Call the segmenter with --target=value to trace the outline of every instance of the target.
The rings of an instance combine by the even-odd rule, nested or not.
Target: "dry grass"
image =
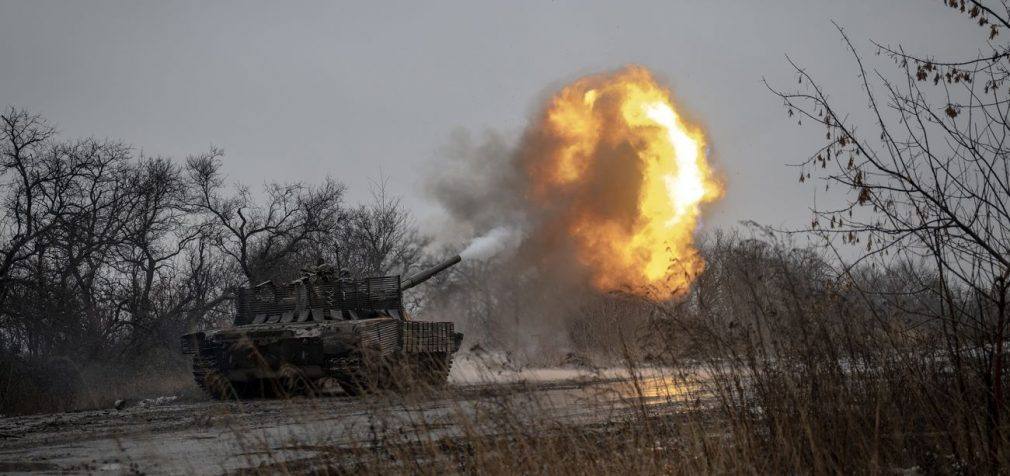
[[[364,397],[366,425],[355,438],[347,436],[349,428],[321,438],[299,438],[296,424],[288,448],[310,448],[315,456],[294,459],[236,426],[236,437],[256,459],[252,472],[404,474],[528,474],[869,473],[978,474],[1003,472],[1008,464],[1005,412],[994,421],[986,406],[991,386],[985,380],[987,359],[966,330],[957,335],[962,345],[950,346],[950,328],[924,316],[932,309],[924,298],[889,292],[908,284],[885,273],[854,278],[833,276],[816,257],[803,250],[733,241],[709,260],[709,269],[688,301],[651,307],[639,326],[615,326],[604,317],[606,306],[593,304],[595,313],[580,322],[576,341],[589,349],[592,335],[600,334],[610,356],[634,375],[623,398],[592,394],[576,404],[554,402],[540,389],[518,385],[498,395],[475,397],[471,388],[455,387]],[[180,384],[175,380],[140,381],[127,391],[164,393]],[[678,369],[662,375],[671,394],[656,396],[647,377],[655,368]],[[322,398],[313,411],[300,416],[306,424],[331,409]],[[642,303],[629,303],[627,309],[611,302],[614,313],[641,312]],[[109,401],[110,394],[82,395],[84,405]],[[860,291],[860,284],[872,286],[877,295]],[[446,411],[429,411],[439,401]]]
[[[263,467],[264,471],[441,474],[447,473],[530,474],[865,473],[978,474],[1003,472],[1007,466],[1007,416],[986,410],[992,386],[986,379],[988,362],[984,348],[965,327],[953,334],[947,320],[959,318],[935,312],[928,294],[912,295],[903,290],[922,284],[888,271],[837,276],[811,251],[744,241],[724,243],[689,301],[653,307],[653,317],[636,331],[605,334],[608,347],[632,371],[650,365],[691,370],[670,375],[671,387],[690,388],[702,374],[702,387],[669,401],[598,399],[581,403],[588,412],[611,417],[587,422],[557,417],[558,407],[533,390],[520,399],[502,398],[488,408],[455,411],[449,420],[411,422],[427,429],[449,424],[457,434],[434,431],[404,432],[400,414],[377,406],[371,415],[376,426],[393,430],[378,433],[368,444],[327,442],[325,456]],[[595,332],[583,327],[579,340]],[[607,321],[592,315],[583,322]],[[643,398],[639,380],[631,380]]]
[[[133,400],[167,395],[198,396],[198,389],[193,383],[187,358],[167,349],[157,349],[136,360],[125,362],[109,362],[83,361],[77,356],[64,356],[53,359],[27,361],[10,359],[0,362],[0,385],[6,389],[0,396],[0,415],[19,415],[35,413],[70,411],[112,407],[116,401],[122,399]]]
[[[912,470],[923,474],[994,473],[1005,463],[1002,451],[990,460],[979,419],[983,414],[975,401],[953,401],[959,391],[949,377],[936,371],[935,363],[921,357],[894,357],[873,369],[857,369],[784,359],[769,361],[724,359],[699,362],[690,370],[663,373],[666,395],[648,387],[655,382],[646,377],[633,378],[623,399],[608,395],[590,395],[576,407],[551,400],[542,389],[530,387],[476,401],[460,389],[418,391],[404,395],[369,397],[367,437],[308,439],[293,437],[291,448],[310,448],[316,456],[296,460],[281,454],[257,463],[252,472],[404,474],[533,474],[890,473]],[[270,453],[277,447],[251,440],[248,452]],[[433,401],[448,402],[449,412],[426,412]],[[909,364],[921,365],[923,370],[911,370]]]

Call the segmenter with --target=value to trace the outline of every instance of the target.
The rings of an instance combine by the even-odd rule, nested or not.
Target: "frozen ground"
[[[465,358],[454,367],[448,390],[436,394],[376,395],[354,398],[338,394],[324,398],[235,402],[185,401],[170,397],[135,403],[121,410],[109,409],[0,419],[0,472],[47,472],[60,473],[129,472],[185,474],[213,474],[287,465],[304,468],[343,449],[364,447],[390,441],[435,440],[469,434],[494,434],[497,428],[479,415],[506,408],[512,417],[579,425],[605,423],[646,407],[657,412],[676,411],[689,399],[697,399],[699,385],[673,385],[669,369],[639,370],[635,379],[624,369],[516,369],[498,365],[489,366]]]

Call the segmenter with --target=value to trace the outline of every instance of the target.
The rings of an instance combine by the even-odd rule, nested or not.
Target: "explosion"
[[[658,84],[646,68],[631,66],[614,73],[584,77],[567,86],[550,99],[539,119],[528,131],[518,158],[527,184],[526,199],[545,212],[544,222],[551,240],[563,240],[586,271],[593,286],[602,291],[625,291],[662,300],[685,294],[693,280],[704,268],[704,262],[692,243],[702,204],[716,199],[723,193],[707,162],[705,136],[699,128],[687,122],[674,105],[669,91]]]

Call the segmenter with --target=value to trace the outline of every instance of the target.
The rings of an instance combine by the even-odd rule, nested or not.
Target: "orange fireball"
[[[594,286],[603,291],[624,291],[661,299],[677,297],[687,291],[691,282],[705,267],[694,245],[693,234],[697,227],[702,205],[721,197],[721,187],[707,162],[705,137],[701,129],[687,122],[677,109],[668,90],[659,85],[645,67],[631,66],[614,73],[585,77],[562,89],[550,99],[539,121],[528,131],[521,158],[529,189],[527,195],[534,205],[549,211],[548,216],[566,238],[580,264],[584,266]]]

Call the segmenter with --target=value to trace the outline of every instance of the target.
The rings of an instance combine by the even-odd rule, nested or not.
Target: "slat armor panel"
[[[400,276],[386,276],[327,283],[320,283],[276,285],[272,283],[266,283],[253,288],[240,289],[237,296],[235,325],[251,324],[257,316],[278,316],[287,313],[299,314],[307,309],[322,309],[342,311],[352,311],[357,314],[364,314],[365,310],[402,311],[402,299]]]
[[[403,348],[405,352],[452,352],[454,327],[452,322],[438,322],[406,321],[402,323],[403,329]]]
[[[378,351],[379,355],[388,355],[394,352],[399,348],[400,338],[400,330],[398,321],[390,319],[370,319],[361,321],[354,325],[354,331],[359,337],[362,348],[371,350]]]

